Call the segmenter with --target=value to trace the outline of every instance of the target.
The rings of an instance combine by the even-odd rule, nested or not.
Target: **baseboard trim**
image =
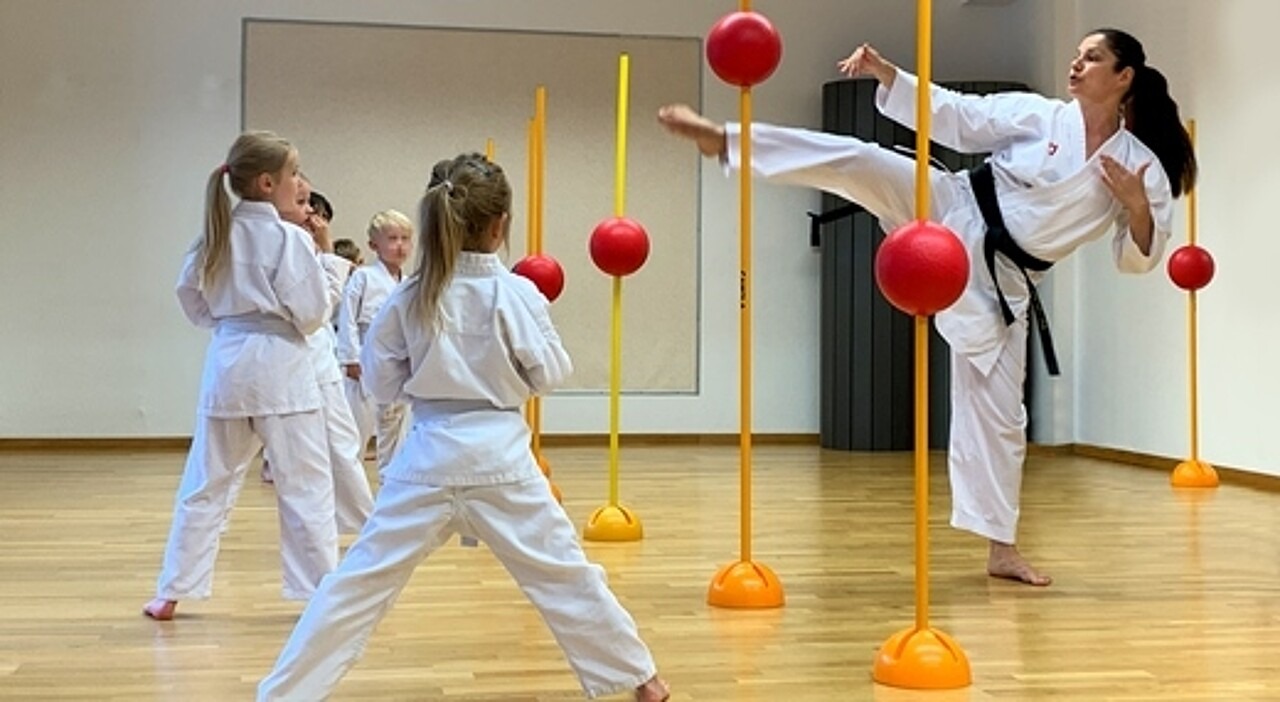
[[[1056,451],[1068,447],[1071,454],[1150,469],[1160,470],[1171,474],[1176,466],[1185,459],[1181,457],[1171,457],[1087,444],[1069,444],[1062,446],[1044,447],[1038,451],[1048,449]],[[1270,492],[1280,492],[1280,476],[1268,474],[1237,467],[1213,465],[1221,483],[1247,487]]]
[[[191,437],[101,437],[0,438],[0,452],[109,452],[132,453],[186,451],[190,445]],[[1171,472],[1182,459],[1115,448],[1073,443],[1051,445],[1029,444],[1028,455],[1057,456],[1075,455],[1129,465]],[[740,444],[740,434],[671,434],[643,433],[619,435],[619,446],[731,446]],[[1280,493],[1280,477],[1236,467],[1214,465],[1222,482]],[[542,445],[548,447],[608,447],[609,434],[548,434],[541,437]],[[752,435],[752,445],[817,445],[821,441],[818,434],[790,433],[761,433]]]
[[[81,437],[51,437],[47,438],[0,438],[0,452],[160,452],[185,451],[190,447],[191,437],[105,437],[101,438]]]

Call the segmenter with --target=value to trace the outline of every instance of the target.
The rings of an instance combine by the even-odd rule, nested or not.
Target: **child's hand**
[[[306,229],[310,232],[317,247],[320,251],[327,253],[333,253],[333,245],[328,222],[324,218],[317,214],[313,213],[306,218],[305,223]]]
[[[361,376],[361,366],[357,363],[352,363],[350,364],[344,364],[344,369],[346,377],[355,380],[359,380]]]

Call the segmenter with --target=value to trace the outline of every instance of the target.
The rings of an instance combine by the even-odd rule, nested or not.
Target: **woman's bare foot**
[[[704,117],[685,104],[675,104],[661,107],[658,114],[658,121],[671,133],[694,140],[703,155],[708,156],[722,157],[726,154],[727,142],[725,131],[722,126]]]
[[[669,699],[670,694],[669,689],[665,682],[655,675],[638,688],[636,690],[635,698],[636,702],[663,702]]]
[[[160,598],[155,598],[144,606],[143,611],[146,616],[158,621],[168,621],[173,619],[176,608],[177,601]]]
[[[1051,584],[1052,578],[1037,571],[1030,564],[1018,551],[1015,545],[991,541],[989,550],[988,573],[991,576],[1019,581],[1030,585],[1042,587]]]

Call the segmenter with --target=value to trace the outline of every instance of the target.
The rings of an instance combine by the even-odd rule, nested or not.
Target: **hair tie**
[[[448,194],[453,194],[454,188],[453,183],[448,179],[444,179],[441,184],[445,189]]]
[[[227,163],[223,163],[220,167],[220,172],[223,174],[229,174],[230,168]]]

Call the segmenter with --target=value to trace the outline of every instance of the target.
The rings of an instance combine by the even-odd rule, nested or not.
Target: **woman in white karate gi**
[[[552,390],[571,373],[571,362],[550,319],[547,301],[530,282],[509,272],[495,253],[506,244],[512,191],[501,168],[475,153],[436,166],[440,179],[423,197],[419,273],[394,292],[370,327],[361,358],[365,384],[379,403],[409,399],[414,423],[399,452],[384,469],[372,517],[339,566],[311,600],[271,672],[260,685],[257,699],[315,702],[326,699],[362,653],[370,635],[410,577],[415,567],[455,533],[485,541],[544,617],[589,698],[633,690],[638,701],[653,702],[669,695],[632,619],[608,588],[603,570],[586,559],[574,527],[555,500],[535,460],[521,407],[531,395]]]
[[[285,598],[307,599],[338,559],[333,492],[321,395],[306,338],[325,324],[329,313],[325,276],[308,232],[282,220],[279,212],[295,209],[300,185],[297,151],[286,141],[268,132],[247,132],[235,140],[225,164],[215,169],[208,179],[205,232],[184,260],[176,291],[183,311],[196,326],[212,329],[199,395],[195,433],[175,501],[174,516],[154,599],[144,607],[144,614],[159,620],[172,619],[178,600],[209,598],[221,529],[237,478],[261,447],[275,470]],[[232,210],[224,181],[241,200]]]
[[[1197,172],[1192,147],[1161,73],[1147,65],[1141,44],[1126,32],[1103,28],[1084,37],[1068,70],[1070,102],[1027,93],[966,96],[931,85],[932,139],[959,152],[992,154],[985,167],[966,174],[931,170],[931,217],[958,234],[971,254],[970,280],[959,301],[936,317],[938,329],[951,346],[952,413],[949,458],[953,503],[952,525],[989,539],[988,573],[1036,585],[1048,585],[1051,578],[1033,568],[1015,548],[1027,424],[1023,399],[1029,306],[1042,271],[1083,244],[1111,232],[1115,264],[1123,272],[1148,272],[1158,265],[1170,234],[1173,198],[1191,189]],[[769,181],[814,187],[862,204],[888,231],[914,219],[914,160],[855,138],[760,124],[752,127],[753,172]],[[915,128],[917,79],[887,61],[865,44],[837,65],[848,76],[870,75],[879,81],[877,108],[889,118],[909,128]],[[717,125],[682,105],[663,107],[658,118],[671,132],[693,139],[704,154],[738,165],[739,125]],[[979,205],[982,198],[1004,219],[990,227]],[[988,198],[974,196],[985,187]],[[988,256],[983,243],[996,249]]]

